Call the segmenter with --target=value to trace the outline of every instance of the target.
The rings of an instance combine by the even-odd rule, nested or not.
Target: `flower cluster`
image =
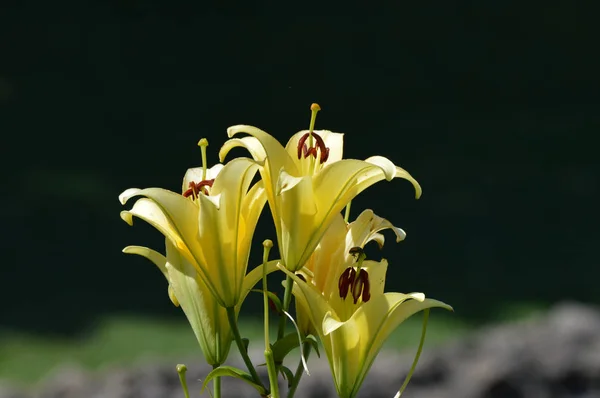
[[[241,378],[256,388],[261,396],[279,397],[278,380],[280,375],[288,381],[288,397],[293,396],[306,365],[305,359],[312,348],[318,349],[318,340],[327,356],[339,397],[356,397],[364,379],[387,337],[409,316],[424,310],[426,323],[429,308],[438,307],[452,310],[447,304],[425,297],[423,293],[384,293],[387,260],[367,260],[363,247],[373,240],[382,248],[384,242],[383,230],[392,229],[398,242],[405,238],[404,231],[366,209],[354,221],[349,222],[350,203],[355,196],[379,181],[401,178],[412,182],[418,199],[422,188],[409,173],[385,157],[374,156],[361,160],[343,158],[343,134],[313,129],[319,105],[312,104],[310,129],[293,134],[285,147],[271,135],[255,127],[244,125],[231,126],[227,131],[229,138],[219,150],[220,163],[209,168],[206,163],[206,139],[199,142],[202,152],[202,167],[189,169],[184,176],[181,193],[158,188],[128,189],[118,197],[123,205],[133,197],[138,197],[131,209],[121,212],[121,218],[131,225],[135,216],[154,226],[165,236],[165,254],[140,246],[127,246],[123,252],[145,256],[162,271],[168,283],[168,293],[173,304],[182,308],[194,332],[206,360],[214,369],[204,381],[213,380],[214,396],[220,396],[220,378],[225,375]],[[261,279],[265,306],[265,357],[271,385],[264,387],[248,355],[248,343],[241,338],[237,323],[241,306],[248,294]],[[267,203],[275,228],[277,245],[281,258],[269,261],[268,257],[272,242],[264,241],[264,263],[248,272],[248,261],[254,233],[261,212]],[[277,270],[285,278],[283,300],[267,290],[266,275]],[[268,334],[268,304],[275,308],[280,318],[277,339],[272,343]],[[247,371],[224,365],[234,341],[247,367]],[[302,345],[302,359],[295,374],[284,365],[285,354]],[[230,150],[236,147],[244,147],[250,155],[225,161]],[[290,317],[296,330],[286,335],[286,322]],[[295,298],[296,319],[290,315],[291,299]],[[416,364],[417,357],[401,390],[403,390]]]

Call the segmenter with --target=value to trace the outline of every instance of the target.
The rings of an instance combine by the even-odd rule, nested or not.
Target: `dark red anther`
[[[328,158],[330,150],[329,148],[325,146],[324,140],[317,134],[314,132],[304,134],[299,140],[297,149],[298,159],[301,159],[303,155],[305,159],[310,156],[317,157],[317,148],[320,153],[320,162],[321,164],[326,162]],[[316,141],[316,145],[309,148],[306,144],[307,139],[312,135]]]
[[[309,136],[308,132],[307,134],[306,132],[300,139],[298,143],[297,152],[298,159],[301,159],[304,149],[304,157],[306,157],[307,149],[307,147],[305,143]]]
[[[209,191],[205,188],[208,187],[212,187],[213,183],[214,183],[214,179],[210,179],[208,180],[204,180],[198,183],[194,183],[192,180],[189,184],[189,189],[186,190],[183,194],[184,197],[188,197],[193,195],[194,198],[197,198],[200,192],[201,192],[207,195]]]
[[[356,278],[355,283],[352,287],[352,294],[355,305],[358,300],[362,296],[364,302],[368,301],[370,298],[368,275],[367,270],[361,269]]]
[[[356,274],[356,270],[352,267],[348,267],[342,274],[339,279],[338,284],[340,298],[344,299],[347,297],[350,287],[354,285]]]
[[[369,301],[371,296],[370,293],[370,282],[368,277],[368,273],[363,269],[361,269],[361,274],[364,270],[365,275],[363,288],[362,293],[362,302],[365,303]]]

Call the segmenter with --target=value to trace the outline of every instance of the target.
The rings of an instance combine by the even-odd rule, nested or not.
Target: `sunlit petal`
[[[155,250],[150,249],[146,247],[138,246],[128,246],[123,249],[123,253],[132,254],[136,254],[144,257],[148,259],[158,267],[168,281],[168,274],[166,266],[167,258]]]
[[[226,310],[218,304],[213,296],[202,281],[198,277],[197,271],[177,249],[167,241],[167,268],[170,282],[176,297],[192,328],[209,364],[214,365],[222,364],[227,357],[233,337],[229,327]]]
[[[380,247],[383,246],[384,238],[379,232],[386,229],[390,229],[396,234],[396,242],[399,242],[406,238],[406,233],[400,228],[396,227],[389,221],[374,214],[373,210],[367,209],[362,212],[349,226],[349,232],[347,239],[347,247],[356,247],[354,246],[364,247],[369,241],[374,240],[378,243]]]
[[[392,332],[407,319],[411,316],[423,310],[430,308],[442,308],[448,310],[453,311],[452,307],[440,301],[432,299],[426,299],[422,293],[412,293],[407,295],[399,293],[386,293],[378,298],[378,300],[374,300],[372,306],[366,307],[371,301],[362,306],[363,313],[355,314],[357,322],[368,323],[373,329],[370,341],[366,342],[363,350],[366,354],[363,367],[360,374],[357,378],[357,385],[361,385],[374,361],[382,346]]]

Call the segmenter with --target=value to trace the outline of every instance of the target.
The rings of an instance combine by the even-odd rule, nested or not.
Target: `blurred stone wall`
[[[436,348],[425,349],[416,371],[403,397],[416,398],[600,398],[600,309],[573,303],[564,303],[554,307],[547,313],[533,319],[517,323],[490,326]],[[59,368],[55,374],[28,392],[19,392],[6,386],[0,390],[0,398],[180,398],[182,393],[174,363],[145,363],[136,369],[116,369],[102,373],[90,374],[76,368]],[[391,398],[399,387],[412,362],[413,351],[397,356],[384,352],[377,359],[361,390],[360,397]],[[310,377],[305,375],[296,396],[321,398],[336,397],[326,360],[312,358],[309,362]],[[227,377],[223,382],[223,397],[258,397],[254,389]],[[211,370],[205,365],[189,362],[187,379],[193,397],[199,392],[202,378]],[[257,352],[254,357],[259,362],[261,353]],[[287,391],[282,383],[282,392]]]

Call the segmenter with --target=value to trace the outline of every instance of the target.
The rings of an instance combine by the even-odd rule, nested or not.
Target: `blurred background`
[[[397,245],[391,236],[380,255],[389,260],[387,290],[418,291],[452,304],[456,311],[439,330],[452,334],[494,321],[515,319],[565,300],[598,303],[598,200],[600,171],[596,136],[600,126],[597,42],[591,11],[576,2],[552,2],[540,7],[517,2],[460,2],[412,3],[367,10],[349,5],[340,8],[304,3],[288,8],[255,2],[231,9],[223,3],[139,1],[4,1],[0,9],[0,127],[3,133],[2,246],[6,255],[0,269],[0,377],[33,382],[63,360],[96,367],[108,361],[127,361],[149,352],[176,357],[197,347],[180,311],[169,303],[164,277],[147,260],[122,254],[121,248],[135,243],[161,249],[162,236],[141,221],[129,228],[120,218],[119,193],[128,188],[157,186],[179,191],[185,169],[201,165],[198,139],[209,138],[209,163],[215,163],[229,125],[248,124],[260,127],[285,143],[292,134],[308,127],[312,101],[321,105],[316,127],[345,133],[345,155],[355,159],[382,154],[409,171],[424,187],[418,202],[408,181],[380,182],[352,202],[352,217],[367,207],[406,230],[408,239]],[[260,263],[262,239],[275,238],[266,211],[258,229],[251,264]],[[252,298],[244,310],[258,316],[260,307]]]

